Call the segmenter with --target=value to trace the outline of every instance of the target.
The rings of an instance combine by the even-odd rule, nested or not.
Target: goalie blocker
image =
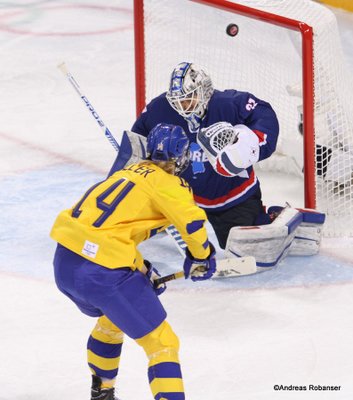
[[[255,257],[258,271],[269,269],[275,266],[288,255],[307,256],[317,254],[320,248],[322,233],[322,228],[325,221],[325,214],[309,209],[298,209],[288,206],[284,208],[276,206],[269,208],[268,213],[281,212],[271,224],[266,225],[234,227],[230,230],[226,247],[226,257],[240,257],[251,255]]]

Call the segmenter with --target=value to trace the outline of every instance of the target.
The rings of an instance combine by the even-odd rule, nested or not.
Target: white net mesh
[[[260,168],[273,169],[301,175],[303,166],[303,140],[298,128],[301,121],[302,103],[302,74],[301,33],[261,21],[186,0],[144,0],[146,98],[146,102],[167,89],[171,71],[179,62],[189,61],[205,67],[211,75],[215,88],[220,89],[232,88],[249,92],[271,103],[279,118],[280,132],[276,155],[260,163]],[[317,209],[328,213],[325,234],[333,236],[353,235],[353,103],[351,96],[353,89],[353,80],[344,62],[335,18],[331,11],[309,0],[241,0],[237,3],[304,22],[314,28],[315,95],[316,167],[316,191]],[[238,34],[233,37],[226,34],[226,27],[233,22],[240,28]]]

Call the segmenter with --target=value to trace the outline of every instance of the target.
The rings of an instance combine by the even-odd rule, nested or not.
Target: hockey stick
[[[108,128],[104,123],[97,113],[88,99],[82,92],[79,85],[72,75],[68,70],[64,62],[60,64],[59,63],[58,67],[63,74],[64,74],[79,96],[82,100],[85,105],[104,133],[106,137],[117,152],[121,149],[118,143]]]
[[[223,259],[217,261],[217,268],[212,278],[216,278],[236,277],[253,274],[257,272],[256,261],[253,256],[248,256],[244,257]],[[178,272],[158,278],[154,280],[154,286],[157,287],[161,284],[166,283],[166,282],[184,277],[184,271],[178,271]]]
[[[66,77],[91,114],[104,133],[106,138],[107,138],[115,150],[119,153],[121,147],[116,140],[111,132],[100,117],[85,94],[82,91],[78,83],[73,76],[69,71],[65,63],[62,63],[57,66],[60,70]],[[185,255],[185,251],[186,245],[177,229],[172,225],[165,229],[169,235],[173,240],[176,246],[182,255]],[[130,132],[124,132],[125,135],[130,137]],[[142,140],[140,140],[140,146],[142,146]],[[133,135],[139,136],[141,135],[134,134]],[[131,150],[134,151],[134,149]]]

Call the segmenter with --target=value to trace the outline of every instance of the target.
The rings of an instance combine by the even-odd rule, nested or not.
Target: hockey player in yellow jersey
[[[188,164],[189,156],[189,142],[181,126],[158,124],[149,134],[147,140],[147,160],[126,167],[91,187],[73,208],[63,211],[58,215],[51,232],[51,237],[58,243],[54,258],[55,281],[59,289],[74,302],[83,313],[99,319],[87,342],[87,357],[92,376],[91,400],[115,400],[114,393],[124,335],[130,336],[144,349],[148,358],[148,377],[154,400],[184,400],[185,396],[178,354],[179,346],[178,338],[166,320],[166,313],[158,297],[166,288],[165,284],[157,287],[153,283],[158,273],[149,261],[144,260],[137,248],[138,244],[172,223],[177,227],[188,247],[183,267],[185,276],[194,280],[210,279],[216,268],[214,247],[208,240],[205,224],[206,220],[205,212],[195,205],[190,187],[179,175]]]

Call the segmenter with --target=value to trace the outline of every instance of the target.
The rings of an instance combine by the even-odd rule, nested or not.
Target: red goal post
[[[316,80],[323,83],[325,75],[325,65],[315,57],[315,53],[320,54],[322,45],[318,39],[324,30],[321,23],[316,23],[316,19],[324,20],[332,30],[332,22],[321,6],[309,0],[253,0],[232,2],[223,0],[134,0],[136,99],[136,111],[139,115],[147,102],[167,89],[169,75],[174,65],[182,61],[192,61],[204,66],[209,71],[217,89],[229,88],[248,91],[271,103],[279,117],[284,150],[279,146],[279,156],[295,159],[296,168],[299,172],[303,171],[304,189],[304,203],[306,207],[320,209],[328,214],[328,220],[332,215],[332,220],[345,209],[345,200],[336,191],[342,187],[339,179],[332,178],[329,189],[325,178],[328,160],[322,160],[327,154],[328,146],[341,147],[342,138],[338,144],[332,144],[331,138],[323,140],[324,146],[318,145],[315,136],[316,125],[322,120],[323,107],[325,95],[317,84]],[[301,156],[292,157],[286,146],[285,141],[297,140],[301,147]],[[239,34],[233,38],[226,35],[226,25],[234,21],[239,27]],[[281,42],[287,39],[289,31],[296,32],[296,36],[289,41],[286,47],[294,47],[288,55],[286,50],[281,49]],[[328,235],[338,236],[348,234],[337,228],[338,223],[332,223],[327,231]],[[301,122],[303,137],[298,133],[298,109],[301,109]],[[249,66],[254,63],[258,63],[257,71],[247,75]],[[286,75],[295,63],[299,63],[296,72]],[[277,58],[278,65],[266,59],[266,50],[269,58]],[[325,121],[323,131],[333,130]],[[293,92],[297,92],[297,103],[293,98]],[[287,88],[287,97],[283,97],[284,88]],[[335,208],[338,204],[341,209],[339,214]],[[318,159],[319,148],[324,149]],[[295,59],[295,47],[299,62]],[[344,170],[348,170],[346,165],[340,166]],[[222,84],[217,85],[217,80],[222,80]],[[332,93],[331,89],[327,87],[327,93]],[[324,12],[324,18],[317,15]],[[228,70],[222,65],[228,63]],[[340,196],[338,203],[334,196]],[[298,78],[301,84],[295,85]],[[273,52],[278,48],[278,55]]]

